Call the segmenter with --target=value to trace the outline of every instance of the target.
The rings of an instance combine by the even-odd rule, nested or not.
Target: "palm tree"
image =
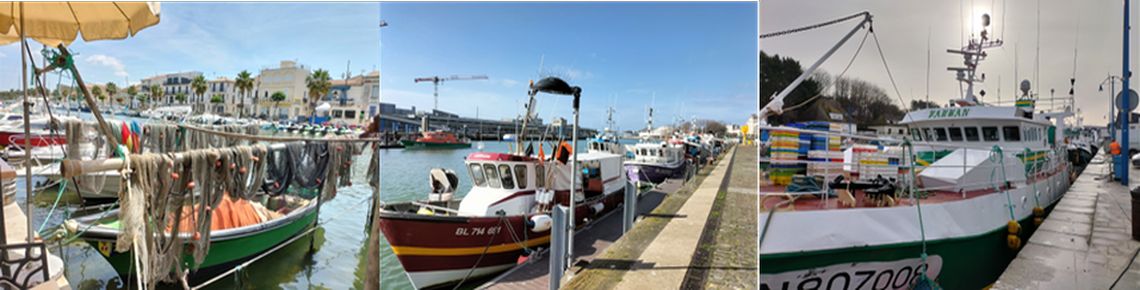
[[[115,99],[116,101],[115,96],[118,92],[118,88],[116,84],[112,82],[108,82],[105,87],[105,90],[107,94],[109,99],[114,101]]]
[[[95,97],[101,101],[103,101],[107,98],[103,95],[103,91],[102,87],[97,86],[93,86],[90,91]],[[90,108],[93,109],[95,108]]]
[[[306,78],[306,85],[309,91],[308,97],[309,101],[310,117],[315,116],[315,109],[320,98],[326,95],[331,88],[331,79],[327,71],[320,69],[316,69],[311,75]]]
[[[280,91],[276,91],[278,92],[274,92],[271,96],[271,100],[276,103],[275,104],[274,111],[275,112],[279,110],[279,103],[285,100],[286,99],[286,95],[282,92]],[[279,113],[278,116],[280,115]]]
[[[194,101],[199,102],[205,101],[204,100],[203,96],[207,89],[208,88],[206,79],[201,74],[192,80],[191,84],[191,88],[193,92],[197,97]]]
[[[183,104],[185,104],[187,99],[187,97],[185,93],[184,92],[180,92],[176,94],[175,95],[175,100],[180,103]]]
[[[152,102],[156,102],[160,101],[163,95],[163,88],[159,85],[153,85],[149,87],[149,91],[150,97]]]
[[[235,86],[238,90],[242,97],[241,98],[239,106],[239,111],[238,118],[244,117],[244,110],[245,112],[244,102],[248,92],[253,88],[253,83],[254,81],[249,72],[245,70],[240,72],[235,80]]]
[[[128,86],[126,90],[126,94],[129,96],[128,100],[134,100],[138,94],[138,87],[134,85],[130,85],[132,86]]]

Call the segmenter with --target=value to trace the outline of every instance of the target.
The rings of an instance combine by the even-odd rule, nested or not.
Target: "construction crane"
[[[447,77],[442,77],[438,76],[415,78],[414,83],[427,82],[431,82],[433,85],[433,91],[434,103],[433,110],[438,110],[438,86],[445,81],[464,80],[486,80],[489,78],[485,75],[469,76],[463,76],[454,75]]]

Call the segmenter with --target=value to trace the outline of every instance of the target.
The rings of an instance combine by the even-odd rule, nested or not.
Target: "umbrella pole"
[[[100,131],[103,133],[112,146],[112,148],[118,148],[119,142],[111,132],[111,128],[106,123],[98,106],[84,82],[77,68],[72,64],[68,69],[70,70],[76,83],[83,95],[86,103],[91,110],[91,112],[98,122]],[[61,57],[70,58],[71,54],[63,44],[59,44],[58,47],[61,53]]]
[[[25,35],[24,4],[20,2],[20,23],[21,59],[21,84],[23,101],[24,143],[25,160],[24,164],[25,172],[25,203],[27,218],[27,226],[26,230],[27,234],[27,243],[31,244],[34,240],[34,235],[32,221],[32,197],[33,197],[31,161],[32,156],[30,128],[30,105],[27,93],[28,88],[26,56],[27,54],[27,48]]]

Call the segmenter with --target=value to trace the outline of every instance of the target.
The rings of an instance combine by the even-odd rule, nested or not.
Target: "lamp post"
[[[1109,134],[1110,138],[1115,138],[1115,123],[1116,117],[1114,112],[1116,103],[1113,99],[1116,94],[1115,85],[1116,81],[1121,80],[1120,76],[1110,75],[1100,83],[1097,90],[1103,92],[1103,86],[1106,82],[1110,84],[1110,93],[1109,110],[1108,114],[1109,118],[1108,126]]]
[[[1131,73],[1129,69],[1129,42],[1130,31],[1129,18],[1130,10],[1129,0],[1124,0],[1123,19],[1123,27],[1122,32],[1123,36],[1122,47],[1122,52],[1123,56],[1122,63],[1122,74],[1121,78],[1122,86],[1122,92],[1129,92],[1129,80],[1131,77]],[[1126,154],[1129,153],[1130,142],[1129,131],[1131,116],[1131,109],[1124,113],[1124,108],[1131,108],[1130,99],[1129,95],[1122,98],[1122,124],[1120,145],[1121,143],[1121,152]],[[1116,174],[1122,185],[1128,186],[1129,171],[1128,164],[1130,158],[1120,158],[1116,165],[1118,166]]]
[[[561,79],[554,77],[548,77],[535,82],[530,88],[530,93],[532,96],[538,92],[543,92],[552,94],[569,95],[573,96],[572,106],[574,114],[574,123],[572,129],[572,150],[577,150],[578,137],[579,107],[581,88],[576,86],[571,86]],[[573,258],[573,241],[576,218],[575,220],[576,205],[575,194],[577,190],[577,180],[576,176],[580,173],[578,167],[578,155],[575,151],[571,156],[570,186],[569,199],[569,211],[567,239],[565,244],[567,249],[566,256],[572,262]],[[551,283],[558,283],[558,281],[551,281]],[[567,263],[566,265],[571,265],[572,263]]]

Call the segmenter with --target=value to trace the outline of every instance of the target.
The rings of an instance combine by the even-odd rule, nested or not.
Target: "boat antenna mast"
[[[974,84],[984,82],[985,78],[985,73],[978,75],[976,71],[978,64],[989,55],[984,50],[999,47],[1004,43],[1001,39],[991,39],[987,28],[990,24],[990,14],[982,14],[982,30],[979,38],[971,38],[965,47],[959,50],[951,49],[947,49],[948,53],[963,55],[963,63],[964,67],[948,67],[947,70],[956,72],[957,80],[966,87],[963,98],[955,101],[959,106],[970,106],[981,105],[982,103],[974,93]],[[985,97],[985,90],[979,90],[979,96]]]

